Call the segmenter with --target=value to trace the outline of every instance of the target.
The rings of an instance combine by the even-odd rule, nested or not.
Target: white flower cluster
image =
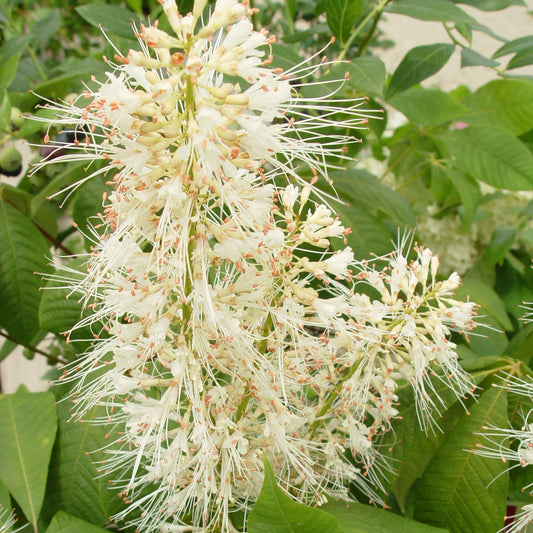
[[[342,146],[352,140],[339,135],[323,142],[322,129],[342,125],[342,132],[367,122],[357,107],[362,101],[309,100],[297,94],[303,77],[317,69],[306,64],[284,72],[270,68],[269,46],[275,39],[265,31],[253,31],[247,2],[218,0],[204,26],[199,23],[206,1],[196,0],[192,14],[179,14],[174,0],[162,0],[174,36],[161,31],[155,24],[138,32],[143,51],[120,56],[105,82],[70,105],[55,106],[62,124],[88,133],[84,142],[76,141],[58,161],[107,159],[105,171],[116,170],[101,218],[105,232],[88,257],[86,278],[67,282],[92,312],[75,327],[91,326],[97,338],[92,349],[65,371],[64,381],[76,381],[74,417],[81,418],[94,405],[106,406],[108,416],[102,422],[118,425],[120,435],[100,468],[114,477],[131,505],[116,518],[123,519],[137,508],[141,513],[130,521],[142,531],[174,530],[188,524],[206,531],[232,532],[231,510],[248,510],[260,492],[266,455],[282,488],[299,502],[321,504],[327,495],[348,500],[350,482],[379,502],[380,471],[388,467],[378,454],[379,439],[398,414],[396,389],[407,382],[414,386],[421,421],[426,427],[440,401],[430,378],[436,375],[461,397],[473,387],[458,365],[450,331],[468,332],[474,325],[475,305],[453,300],[453,291],[461,282],[456,274],[441,282],[436,279],[438,260],[428,249],[416,249],[410,262],[403,248],[371,263],[356,263],[351,248],[333,250],[332,241],[342,242],[346,229],[316,191],[299,176],[299,168],[308,167],[317,179],[327,178],[327,159],[343,157]]]

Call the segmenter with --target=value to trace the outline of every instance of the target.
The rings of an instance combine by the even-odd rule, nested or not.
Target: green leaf
[[[461,68],[469,67],[474,66],[481,66],[494,67],[499,65],[499,62],[490,59],[484,56],[478,52],[470,48],[463,48],[461,51]]]
[[[51,280],[45,288],[41,303],[39,310],[39,324],[41,329],[59,335],[63,334],[68,331],[80,321],[84,317],[90,315],[90,310],[83,311],[81,305],[78,301],[78,295],[72,294],[68,288],[56,287],[55,282]],[[77,346],[79,351],[83,351],[93,340],[93,334],[89,326],[72,331],[69,337],[72,341],[77,341]],[[84,259],[80,258],[69,262],[67,266],[69,270],[67,275],[72,279],[83,279]],[[61,277],[65,275],[65,272],[60,272]]]
[[[353,87],[359,92],[372,96],[379,96],[383,94],[383,88],[386,78],[386,67],[382,60],[375,56],[356,57],[349,63],[341,65],[350,75],[348,84]]]
[[[125,8],[114,5],[110,5],[102,3],[93,3],[84,5],[75,8],[78,14],[94,26],[102,29],[106,34],[112,34],[131,39],[135,39],[132,23],[135,23],[139,27],[141,22],[138,16],[133,12]]]
[[[455,167],[477,179],[495,187],[514,190],[531,190],[533,186],[533,155],[522,143],[504,129],[486,126],[471,126],[461,130],[452,130],[440,132],[432,138],[451,159]]]
[[[406,54],[393,74],[386,92],[387,99],[389,99],[398,92],[401,92],[415,85],[439,71],[446,63],[452,54],[455,48],[453,44],[443,43],[435,43],[437,44],[424,45],[413,48]]]
[[[438,89],[412,88],[394,96],[389,100],[389,104],[396,108],[410,120],[416,124],[431,126],[439,125],[452,120],[466,113],[467,108],[457,101],[448,93]]]
[[[335,516],[339,521],[344,533],[436,533],[448,531],[408,519],[388,511],[359,503],[331,502],[322,506],[322,509]]]
[[[142,0],[126,0],[129,7],[134,11],[138,13],[142,13]]]
[[[456,290],[456,298],[460,300],[465,300],[468,298],[473,301],[482,306],[483,310],[480,314],[488,313],[495,319],[500,326],[509,331],[514,330],[506,310],[505,304],[499,296],[489,285],[478,279],[466,276],[463,280],[463,284]]]
[[[478,182],[473,178],[463,173],[451,168],[446,170],[446,176],[453,184],[458,193],[461,198],[464,210],[463,219],[463,223],[466,228],[470,227],[475,215],[477,209],[481,201],[482,197],[481,189]]]
[[[63,511],[59,511],[53,518],[50,524],[46,530],[46,533],[105,533],[110,530],[103,529],[74,516]]]
[[[41,295],[39,291],[42,279],[34,272],[49,272],[46,256],[49,252],[49,247],[44,238],[28,218],[5,200],[0,199],[0,241],[2,245],[0,249],[0,325],[18,342],[28,345],[39,330],[37,318]]]
[[[405,15],[419,20],[445,22],[454,22],[475,23],[474,19],[464,11],[447,0],[403,0],[399,1],[394,1],[383,10],[387,12]]]
[[[38,47],[39,46],[47,41],[58,32],[62,24],[61,14],[59,9],[54,9],[46,14],[43,18],[36,20],[30,32],[32,39],[32,46]]]
[[[481,457],[465,450],[475,450],[477,444],[486,441],[479,434],[485,426],[507,427],[507,413],[506,390],[489,387],[471,407],[470,414],[466,413],[452,430],[447,432],[445,440],[427,467],[418,485],[417,497],[415,501],[415,518],[426,523],[442,527],[448,527],[455,533],[470,533],[474,531],[497,531],[503,526],[506,504],[508,481],[507,465],[497,460]]]
[[[365,0],[329,0],[326,4],[326,16],[328,24],[336,38],[338,38],[341,44],[345,42],[349,36],[355,24],[362,14],[365,6]]]
[[[19,59],[19,55],[14,55],[5,61],[0,68],[0,92],[2,92],[9,87],[15,76],[17,71]]]
[[[511,358],[520,360],[528,363],[533,356],[533,324],[529,324],[521,330],[511,339],[504,353]]]
[[[490,241],[483,255],[483,260],[487,269],[492,269],[497,264],[501,264],[503,261],[507,253],[515,242],[516,238],[516,230],[513,226],[507,225],[502,225],[495,228]]]
[[[478,125],[497,126],[505,129],[514,135],[524,134],[533,128],[533,84],[527,81],[512,79],[505,79],[501,80],[493,80],[465,98],[462,103],[470,110],[460,119],[472,125]]]
[[[516,53],[506,66],[506,70],[510,70],[526,66],[533,64],[533,47],[526,50],[522,50]]]
[[[0,48],[0,67],[3,66],[6,61],[15,56],[20,56],[24,51],[27,46],[31,41],[31,37],[27,36],[19,36],[8,39]]]
[[[354,255],[357,259],[366,259],[375,254],[379,256],[390,252],[393,248],[392,241],[393,237],[383,222],[378,218],[355,206],[347,206],[340,204],[335,207],[341,218],[341,223],[352,231],[346,237],[348,245],[352,247]]]
[[[8,339],[5,339],[0,349],[0,362],[6,358],[8,356],[20,345]]]
[[[507,42],[495,51],[492,57],[495,59],[509,54],[513,54],[519,52],[527,51],[533,49],[533,35],[530,35],[522,37]]]
[[[275,475],[266,459],[264,459],[264,480],[261,492],[248,518],[247,533],[343,533],[343,530],[335,517],[319,509],[302,505],[296,502],[281,490],[277,485]]]
[[[492,11],[504,9],[512,5],[526,6],[525,0],[452,0],[456,3],[467,4],[475,7],[478,9],[486,11]]]
[[[0,448],[2,452],[2,461],[0,461],[0,478],[17,501],[28,520],[33,524],[37,523],[43,501],[48,471],[48,466],[57,427],[57,420],[53,394],[49,392],[37,393],[18,392],[13,395],[0,395]]]
[[[76,196],[73,205],[73,211],[72,215],[75,222],[82,231],[85,232],[89,221],[95,226],[101,221],[95,222],[96,214],[101,212],[103,200],[102,195],[109,187],[105,185],[106,179],[104,176],[100,175],[94,177],[81,186],[76,192]],[[88,247],[94,245],[94,240],[86,239]]]
[[[118,490],[110,490],[108,479],[97,472],[94,463],[105,459],[105,454],[101,449],[109,444],[110,438],[105,438],[109,431],[105,425],[92,423],[97,418],[102,419],[105,415],[105,409],[100,407],[93,409],[84,416],[84,422],[68,421],[70,405],[69,401],[60,401],[57,406],[59,423],[58,434],[52,455],[43,516],[48,518],[61,509],[99,526],[105,526],[110,516],[123,509],[125,505],[118,495]]]
[[[343,171],[332,172],[331,176],[335,187],[341,198],[354,205],[381,213],[381,218],[388,218],[399,224],[413,228],[416,224],[416,219],[409,203],[403,196],[381,182],[371,174],[363,170],[353,169],[348,169]]]

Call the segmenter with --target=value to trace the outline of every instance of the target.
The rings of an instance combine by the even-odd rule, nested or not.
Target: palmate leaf
[[[57,426],[57,418],[53,394],[49,392],[37,393],[29,393],[22,391],[15,394],[0,396],[0,447],[1,451],[0,470],[0,477],[20,506],[26,517],[31,523],[36,524],[40,513],[45,491],[49,462]]]
[[[503,526],[506,507],[508,480],[507,466],[502,461],[478,456],[467,450],[476,450],[476,445],[485,441],[479,434],[487,424],[499,427],[507,427],[507,411],[506,390],[488,385],[487,389],[471,407],[469,415],[465,414],[453,429],[446,433],[445,440],[427,467],[418,485],[417,497],[415,503],[415,519],[441,527],[447,527],[455,533],[470,533],[474,531],[497,531]]]
[[[49,248],[43,236],[26,216],[6,201],[0,199],[0,241],[2,245],[0,249],[0,326],[6,330],[17,342],[24,344],[30,343],[40,329],[37,318],[41,295],[39,289],[42,283],[40,277],[34,272],[45,272],[49,271],[46,257],[49,253]]]
[[[264,481],[260,495],[249,516],[248,521],[247,533],[344,533],[337,519],[333,516],[319,509],[299,504],[282,491],[277,485],[275,476],[268,461],[264,458]]]

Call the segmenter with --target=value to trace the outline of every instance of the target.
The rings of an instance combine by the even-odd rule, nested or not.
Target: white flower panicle
[[[316,179],[327,177],[329,159],[343,157],[342,146],[353,140],[342,135],[322,140],[322,129],[334,126],[352,130],[368,120],[358,109],[361,100],[307,99],[298,94],[303,78],[318,68],[307,63],[284,72],[270,68],[269,46],[275,39],[265,31],[253,31],[247,2],[218,0],[205,24],[199,23],[206,1],[195,0],[193,13],[181,16],[173,0],[162,1],[173,36],[153,25],[138,32],[142,51],[117,56],[107,81],[69,105],[55,105],[59,123],[86,133],[85,141],[75,141],[58,161],[106,159],[108,163],[101,172],[115,171],[101,217],[103,234],[86,260],[86,276],[58,275],[55,281],[66,283],[90,311],[75,328],[91,327],[96,337],[93,347],[65,371],[63,380],[77,382],[72,417],[79,418],[96,405],[106,408],[101,422],[115,425],[119,434],[99,469],[115,479],[130,506],[115,519],[128,518],[141,531],[177,530],[188,525],[207,531],[235,532],[229,512],[249,509],[261,491],[264,455],[271,464],[281,487],[299,502],[321,504],[327,496],[350,499],[349,484],[355,484],[374,501],[378,501],[383,471],[390,469],[378,452],[380,439],[398,414],[396,389],[407,382],[414,386],[422,425],[440,402],[431,378],[435,376],[463,397],[473,386],[458,365],[450,331],[468,332],[474,325],[475,305],[452,299],[460,278],[436,279],[438,260],[429,250],[415,249],[416,258],[409,262],[403,247],[373,263],[356,263],[351,248],[341,246],[347,230],[317,192],[299,176],[300,169],[307,167]]]

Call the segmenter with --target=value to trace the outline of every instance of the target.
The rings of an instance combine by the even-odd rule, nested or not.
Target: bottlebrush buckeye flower
[[[218,0],[204,24],[199,23],[206,1],[196,0],[192,14],[180,15],[174,0],[161,1],[174,35],[166,34],[155,23],[138,31],[142,50],[116,56],[107,80],[69,105],[51,105],[58,113],[57,122],[87,135],[54,161],[106,159],[108,165],[94,174],[115,170],[113,191],[105,201],[102,219],[104,231],[88,258],[85,278],[65,281],[92,312],[75,327],[91,326],[98,337],[91,349],[65,371],[63,380],[75,382],[73,417],[80,418],[96,404],[107,408],[104,422],[116,425],[120,434],[100,468],[114,477],[130,506],[115,519],[127,519],[141,531],[179,530],[236,531],[230,519],[231,510],[248,510],[259,494],[263,477],[263,455],[268,459],[282,488],[298,502],[321,504],[327,496],[350,499],[349,484],[356,484],[371,500],[378,501],[382,470],[389,468],[378,452],[377,441],[398,414],[396,388],[407,381],[415,384],[423,418],[433,401],[427,375],[444,368],[443,380],[461,396],[472,388],[447,337],[451,328],[467,332],[473,325],[474,306],[451,299],[459,278],[436,282],[437,259],[427,250],[417,250],[418,258],[408,264],[402,247],[386,258],[383,272],[369,263],[357,264],[349,247],[333,251],[332,240],[341,242],[348,231],[314,188],[300,177],[299,168],[309,167],[317,179],[327,179],[328,159],[344,157],[343,146],[355,140],[344,136],[322,137],[326,128],[341,126],[343,131],[364,125],[368,117],[357,108],[364,100],[340,101],[334,98],[340,79],[327,97],[308,99],[299,93],[303,78],[318,69],[309,62],[285,71],[269,68],[272,59],[266,51],[275,38],[264,31],[253,31],[247,2]],[[376,301],[356,292],[357,284],[372,285],[381,301]]]

